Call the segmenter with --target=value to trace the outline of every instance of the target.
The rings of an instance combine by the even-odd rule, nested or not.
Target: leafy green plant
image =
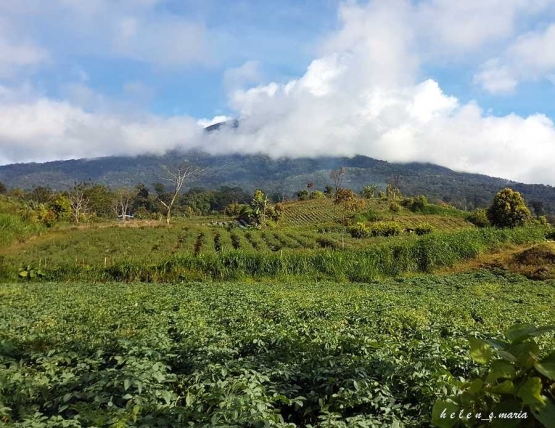
[[[370,228],[369,228],[362,222],[358,222],[353,226],[349,227],[348,231],[350,235],[354,238],[365,238],[369,236],[370,236],[371,232]]]
[[[497,193],[490,208],[487,210],[487,215],[492,225],[499,227],[513,227],[525,225],[531,221],[531,214],[525,202],[520,193],[509,188],[505,188]]]
[[[416,226],[414,230],[416,234],[420,236],[429,234],[433,232],[433,226],[428,223],[422,223],[417,226]]]
[[[371,236],[396,236],[401,234],[403,230],[402,226],[398,223],[393,221],[382,221],[380,222],[376,222],[371,225],[370,232]]]
[[[555,350],[541,359],[539,346],[534,337],[554,331],[554,325],[539,327],[530,324],[515,324],[505,333],[507,340],[470,338],[470,356],[477,363],[487,365],[487,371],[481,376],[464,382],[454,381],[458,393],[445,399],[437,400],[433,407],[432,420],[435,426],[449,428],[459,426],[481,426],[483,419],[491,422],[491,426],[538,426],[531,419],[548,428],[555,427]]]
[[[28,265],[20,270],[19,275],[20,278],[28,280],[39,279],[44,277],[45,275],[40,269],[36,269]]]
[[[487,210],[483,208],[476,208],[468,217],[468,221],[469,221],[473,224],[478,227],[486,227],[491,225],[487,215]]]

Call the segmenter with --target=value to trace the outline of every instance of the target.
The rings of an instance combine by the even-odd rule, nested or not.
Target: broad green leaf
[[[535,364],[534,366],[536,370],[545,376],[552,380],[555,380],[555,351],[541,361]]]
[[[505,360],[511,362],[517,362],[518,360],[514,355],[508,352],[501,350],[499,351],[498,352],[499,356],[501,357]]]
[[[496,349],[499,350],[507,350],[510,345],[510,343],[503,341],[502,341],[495,339],[486,339],[485,341],[491,346]]]
[[[531,405],[544,405],[546,401],[545,400],[541,393],[542,391],[542,383],[540,377],[532,377],[523,384],[518,391],[517,396],[521,398],[524,404]]]
[[[487,364],[490,360],[492,356],[492,351],[490,345],[484,341],[480,339],[473,338],[469,338],[470,348],[471,346],[470,352],[470,356],[478,363],[483,364]]]
[[[532,368],[537,361],[537,356],[540,352],[539,347],[535,342],[531,341],[512,345],[510,349],[510,353],[516,357],[519,365],[523,368],[528,369]]]
[[[442,428],[450,428],[454,426],[458,423],[459,406],[451,401],[441,400],[437,400],[434,405],[432,411],[432,423],[436,426]]]
[[[124,390],[130,389],[129,388],[131,384],[131,380],[129,379],[125,379],[124,382]]]
[[[489,391],[496,394],[514,394],[514,390],[515,390],[513,382],[510,380],[505,380],[505,381],[498,385],[489,388]]]
[[[519,343],[528,338],[537,330],[535,326],[531,324],[515,324],[508,329],[506,333],[507,338],[514,344]]]
[[[555,325],[545,325],[547,326],[542,326],[537,328],[536,331],[531,335],[533,336],[537,336],[546,333],[555,331]]]
[[[475,394],[481,391],[483,387],[484,383],[481,379],[477,378],[470,384],[470,387],[467,392],[471,394]]]
[[[515,369],[513,365],[505,361],[499,360],[498,361],[494,361],[491,365],[490,371],[487,376],[486,381],[487,383],[491,383],[495,382],[499,379],[513,379],[515,376]]]
[[[545,402],[544,406],[531,406],[532,413],[536,419],[542,423],[544,427],[549,428],[555,428],[555,404],[551,400],[544,396]]]

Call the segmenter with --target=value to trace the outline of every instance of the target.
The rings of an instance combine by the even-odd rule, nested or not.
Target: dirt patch
[[[531,279],[538,280],[542,280],[555,279],[555,242],[549,242],[530,246],[513,246],[505,248],[501,251],[484,254],[474,259],[466,261],[443,271],[445,273],[466,272],[484,269],[493,270],[504,270],[523,275]]]

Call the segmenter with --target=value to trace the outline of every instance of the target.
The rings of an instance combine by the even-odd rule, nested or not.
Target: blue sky
[[[388,0],[235,0],[50,0],[1,0],[0,5],[0,164],[122,154],[159,153],[176,148],[198,148],[214,153],[263,153],[276,157],[362,154],[394,162],[429,161],[459,170],[483,173],[522,181],[555,184],[555,174],[548,159],[555,157],[555,52],[555,0]],[[242,118],[242,129],[206,137],[201,126],[231,117]]]

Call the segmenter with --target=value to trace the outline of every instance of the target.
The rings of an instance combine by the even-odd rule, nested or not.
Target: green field
[[[479,369],[468,357],[466,336],[496,334],[517,321],[543,325],[555,320],[555,282],[532,282],[518,275],[481,273],[401,278],[363,284],[347,284],[303,282],[265,283],[166,284],[8,283],[0,287],[0,420],[12,426],[90,427],[115,426],[171,427],[194,426],[384,426],[429,427],[432,403],[447,390],[449,376],[468,376]],[[547,336],[541,344],[554,347],[554,336]]]
[[[415,213],[404,207],[391,210],[391,201],[375,198],[348,221],[371,231],[372,225],[396,223],[396,236],[351,237],[340,207],[328,199],[284,203],[282,217],[261,227],[240,227],[221,214],[194,218],[176,217],[170,225],[152,219],[122,223],[103,219],[74,227],[62,221],[49,225],[37,221],[37,211],[24,204],[0,198],[0,425],[23,427],[430,427],[434,402],[458,391],[457,380],[476,378],[487,370],[470,358],[468,337],[502,337],[510,325],[528,323],[539,325],[555,324],[555,249],[553,228],[538,221],[514,228],[477,227],[467,221],[469,214],[444,205],[427,204]],[[555,339],[552,332],[538,339],[540,357],[554,349]],[[555,387],[544,377],[544,389],[555,398]],[[420,225],[428,230],[421,237],[416,230]]]

